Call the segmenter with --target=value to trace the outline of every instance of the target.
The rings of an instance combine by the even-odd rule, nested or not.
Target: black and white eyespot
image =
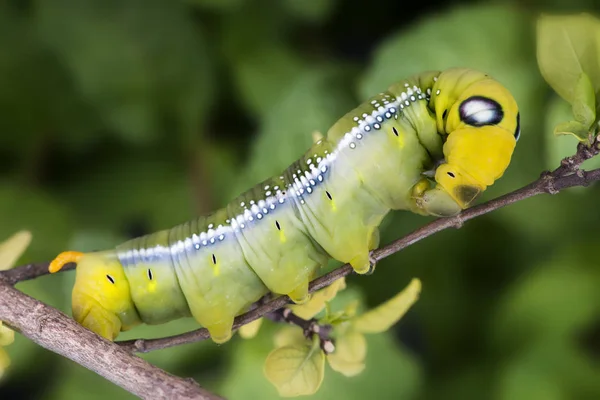
[[[463,101],[459,108],[459,115],[461,121],[469,125],[478,127],[488,125],[495,125],[501,122],[504,116],[504,113],[500,104],[493,100],[482,96],[473,96]]]
[[[520,119],[520,113],[518,113],[517,116],[516,120],[517,124],[516,123],[516,128],[514,136],[517,142],[519,140],[521,132]]]
[[[115,282],[114,278],[110,275],[107,274],[106,277],[108,279],[111,284],[115,284]]]

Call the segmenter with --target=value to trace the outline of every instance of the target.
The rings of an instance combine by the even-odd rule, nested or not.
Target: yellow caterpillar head
[[[461,69],[452,69],[441,74],[434,86],[431,100],[436,110],[438,131],[448,134],[443,150],[446,161],[438,167],[435,174],[436,188],[430,191],[424,201],[436,205],[434,214],[443,215],[451,215],[470,206],[481,193],[503,175],[510,162],[517,141],[520,135],[520,114],[515,100],[509,91],[498,82],[482,73]]]
[[[114,340],[120,332],[128,329],[141,322],[130,295],[129,284],[122,267],[113,252],[100,252],[92,253],[66,252],[60,254],[50,265],[49,272],[55,272],[61,269],[66,263],[77,262],[76,279],[72,294],[72,304],[73,318],[83,326],[110,340]]]

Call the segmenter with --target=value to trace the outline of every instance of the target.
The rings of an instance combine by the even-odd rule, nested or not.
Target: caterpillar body
[[[113,249],[87,253],[63,252],[50,264],[50,272],[56,272],[67,262],[77,262],[76,279],[72,294],[73,316],[80,324],[113,341],[120,332],[142,323],[155,324],[189,316],[208,329],[214,342],[223,343],[231,338],[233,319],[268,292],[287,295],[298,304],[308,299],[308,284],[330,257],[350,264],[357,273],[364,274],[375,268],[368,254],[379,245],[378,225],[390,210],[406,210],[423,215],[450,216],[470,206],[480,193],[502,176],[509,164],[520,133],[519,111],[515,100],[508,90],[488,75],[475,70],[454,68],[444,71],[425,72],[392,85],[388,90],[369,99],[340,119],[300,158],[279,175],[262,182],[241,195],[224,208],[175,227],[130,240]]]

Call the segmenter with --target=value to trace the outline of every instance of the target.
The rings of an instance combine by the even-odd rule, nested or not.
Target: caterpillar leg
[[[349,263],[357,274],[366,275],[370,275],[374,273],[377,261],[370,253],[362,255],[357,256],[352,259]]]
[[[217,344],[222,344],[230,340],[232,336],[232,330],[234,319],[232,318],[230,319],[224,320],[218,323],[206,326],[206,327],[210,334],[213,341]]]
[[[445,189],[440,186],[432,187],[430,183],[426,179],[422,179],[413,187],[412,196],[415,208],[419,213],[440,217],[446,217],[458,214],[463,209],[458,203]]]
[[[114,341],[121,331],[122,325],[120,320],[116,314],[110,312],[104,308],[87,299],[79,297],[76,293],[73,297],[73,315],[75,320],[83,326],[110,341]]]
[[[370,251],[377,248],[380,242],[380,235],[378,227],[374,226],[368,236],[368,245],[366,253],[361,254],[355,257],[349,262],[353,268],[356,273],[369,275],[374,273],[376,265],[376,259],[371,255]]]
[[[296,304],[302,304],[307,302],[310,298],[308,291],[309,286],[309,282],[310,281],[306,280],[295,288],[292,292],[288,293],[288,297]]]
[[[369,252],[356,256],[349,261],[349,263],[357,274],[361,274],[362,275],[372,273],[372,269],[374,270],[375,265],[371,266],[371,258]]]

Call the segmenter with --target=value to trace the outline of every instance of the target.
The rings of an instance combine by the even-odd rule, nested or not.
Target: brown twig
[[[154,366],[114,343],[107,341],[83,327],[61,312],[17,290],[4,279],[0,279],[0,319],[12,328],[41,346],[65,357],[93,371],[137,396],[144,399],[219,399],[221,398],[203,389],[193,380],[176,377]]]
[[[332,329],[332,325],[321,324],[315,319],[305,319],[293,313],[290,308],[285,307],[263,315],[267,318],[275,322],[284,322],[301,328],[305,337],[310,338],[316,335],[319,339],[321,349],[327,354],[334,352],[335,348],[334,341],[330,336]]]

